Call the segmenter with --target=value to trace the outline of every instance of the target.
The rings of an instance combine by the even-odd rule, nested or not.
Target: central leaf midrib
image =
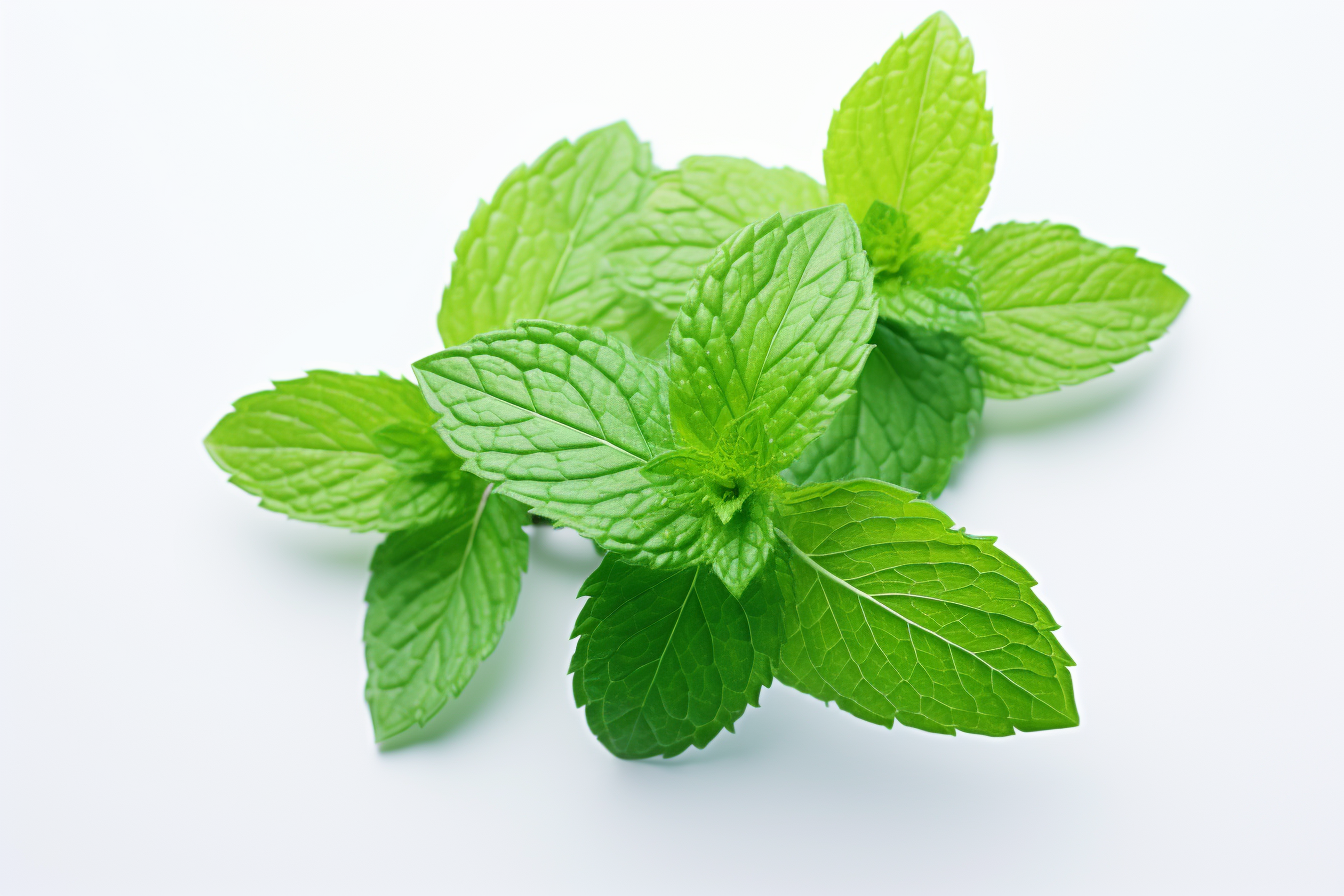
[[[596,199],[595,194],[589,193],[577,219],[567,235],[566,242],[559,260],[545,291],[542,302],[535,316],[545,320],[547,310],[555,296],[555,291],[566,268],[579,234]]]
[[[909,144],[907,148],[905,168],[902,173],[902,179],[894,207],[899,212],[903,210],[903,199],[913,161],[912,156],[922,123],[922,114],[925,108],[930,77],[937,50],[939,34],[941,30],[941,22],[935,29],[929,54],[929,59],[926,65],[925,75],[921,90],[921,95]]]
[[[799,290],[816,282],[831,268],[827,268],[809,280],[806,275],[816,255],[816,249],[809,245],[805,237],[801,237],[797,246],[789,246],[789,238],[794,233],[803,234],[806,228],[800,227],[792,233],[785,234],[785,244],[782,251],[808,251],[808,260],[798,281],[792,284],[788,299],[771,335],[770,341],[761,359],[762,367],[752,384],[751,392],[746,402],[744,413],[752,407],[759,389],[760,383],[775,366],[769,363],[774,344],[793,308],[793,303],[797,298]],[[817,237],[817,247],[829,233],[835,222],[833,215],[822,232]],[[815,321],[803,334],[810,332],[815,325]],[[774,261],[777,270],[778,264],[778,256]]]

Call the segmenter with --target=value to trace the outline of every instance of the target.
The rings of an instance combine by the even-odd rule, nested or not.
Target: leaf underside
[[[514,611],[528,556],[528,538],[522,527],[530,520],[525,506],[495,493],[458,514],[427,526],[391,534],[374,554],[366,597],[368,605],[364,634],[368,679],[365,693],[379,742],[428,721],[462,691],[481,663],[494,649]]]

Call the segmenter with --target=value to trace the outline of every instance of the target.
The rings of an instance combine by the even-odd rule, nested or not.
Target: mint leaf
[[[842,207],[833,206],[783,218],[777,215],[741,230],[718,249],[693,285],[669,336],[670,412],[677,444],[712,453],[723,433],[751,414],[760,413],[768,450],[758,469],[770,474],[783,468],[823,429],[847,397],[860,372],[876,316],[871,270],[863,253],[857,226]]]
[[[711,516],[705,520],[705,554],[719,578],[734,596],[740,596],[764,568],[774,547],[774,536],[768,501],[757,498],[744,501],[741,510],[727,517]]]
[[[810,444],[784,474],[786,479],[798,484],[865,478],[880,479],[934,497],[947,485],[953,464],[963,456],[978,426],[984,397],[977,365],[958,337],[879,320],[874,332],[873,348],[858,382],[857,394],[846,403],[823,435]]]
[[[700,518],[701,534],[698,543],[698,559],[710,563],[733,595],[738,597],[764,567],[773,545],[773,528],[770,522],[771,495],[785,486],[779,477],[763,470],[769,447],[765,432],[763,406],[725,428],[710,453],[688,448],[664,452],[645,465],[642,472],[671,505],[683,508],[686,513]]]
[[[698,556],[699,519],[652,488],[641,467],[672,446],[668,423],[666,372],[638,355],[628,345],[598,330],[542,321],[524,321],[513,329],[483,335],[419,361],[413,365],[427,401],[441,417],[437,430],[464,461],[464,470],[499,484],[497,489],[532,506],[536,512],[595,540],[605,550],[631,553],[632,559],[651,564],[684,563]]]
[[[576,704],[584,708],[590,728],[608,750],[624,759],[677,755],[692,745],[703,749],[723,728],[730,730],[749,705],[759,705],[760,689],[772,683],[771,664],[778,654],[782,631],[779,604],[766,601],[757,587],[738,600],[706,568],[697,566],[674,571],[654,570],[632,565],[609,553],[579,591],[587,599],[571,636],[579,638],[571,666]]]
[[[860,231],[863,247],[877,275],[896,273],[920,241],[920,235],[912,229],[907,216],[881,201],[873,201],[860,224]]]
[[[445,290],[437,324],[446,346],[463,343],[478,333],[506,328],[523,319],[544,318],[582,325],[606,325],[616,332],[632,320],[621,309],[621,298],[611,282],[601,277],[604,256],[621,227],[621,222],[637,210],[652,188],[653,166],[647,144],[640,143],[625,122],[618,123],[587,133],[576,141],[560,140],[529,166],[520,166],[508,175],[489,204],[481,202],[456,244],[450,282]],[[664,321],[658,340],[667,329]]]
[[[985,108],[985,74],[973,72],[973,48],[944,13],[936,13],[908,35],[897,41],[879,62],[869,68],[842,101],[831,122],[824,157],[827,184],[832,200],[846,203],[856,220],[863,221],[873,200],[880,200],[907,216],[911,228],[921,236],[924,250],[952,248],[968,234],[988,193],[996,159],[991,112]]]
[[[483,483],[471,508],[425,527],[394,533],[375,551],[366,599],[368,604],[364,636],[368,674],[366,693],[377,740],[381,741],[426,722],[462,691],[483,659],[493,651],[514,611],[528,556],[528,538],[522,527],[529,518],[525,507],[501,495],[483,493]]]
[[[786,639],[776,673],[780,680],[864,719],[890,727],[894,721],[937,733],[963,732],[993,735],[1071,726],[1079,722],[1067,667],[1073,663],[1051,632],[1059,626],[1031,590],[1035,580],[988,539],[966,535],[936,508],[889,484],[870,481],[809,486],[779,503],[780,560],[776,565],[778,584],[784,594]]]
[[[683,160],[677,169],[656,173],[654,189],[635,218],[624,226],[608,258],[621,292],[664,320],[658,342],[662,342],[698,270],[709,261],[716,247],[745,226],[778,213],[788,215],[826,205],[825,189],[809,176],[789,168],[767,168],[747,159],[710,156],[694,156]]]
[[[923,328],[965,335],[983,329],[976,273],[964,257],[948,250],[916,251],[921,238],[909,225],[907,216],[881,201],[873,201],[860,227],[863,246],[875,271],[874,289],[879,299],[879,312],[881,316]]]
[[[875,281],[875,291],[879,298],[879,309],[882,316],[928,330],[942,331],[959,335],[969,335],[983,330],[984,323],[975,271],[964,257],[948,251],[913,252],[894,275],[878,275]]]
[[[378,529],[386,531],[422,524],[460,509],[463,499],[458,494],[463,478],[457,461],[430,429],[435,418],[413,383],[385,375],[367,376],[316,370],[299,379],[275,382],[275,389],[242,397],[204,440],[215,463],[231,474],[230,481],[261,499],[261,506],[299,519],[363,531]]]
[[[1043,222],[1003,224],[971,234],[964,251],[979,273],[985,328],[965,342],[980,364],[987,396],[997,398],[1016,398],[1052,390],[1109,372],[1113,365],[1146,350],[1149,342],[1161,336],[1183,306],[1189,294],[1163,273],[1163,266],[1137,257],[1134,249],[1109,247],[1082,237],[1074,227]]]

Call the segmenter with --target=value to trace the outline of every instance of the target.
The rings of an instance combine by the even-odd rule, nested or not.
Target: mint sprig
[[[789,487],[779,474],[818,436],[848,399],[863,366],[877,310],[857,224],[841,206],[746,226],[721,246],[694,285],[672,328],[664,373],[600,331],[531,322],[481,337],[415,364],[428,401],[444,416],[441,429],[469,469],[613,551],[582,591],[590,599],[576,627],[575,694],[596,736],[618,756],[669,755],[707,742],[757,700],[772,675],[871,721],[907,723],[930,731],[1000,734],[1077,724],[1066,655],[1050,633],[1056,625],[1031,591],[1032,579],[988,540],[968,536],[914,493],[879,481]],[[653,549],[672,527],[684,540],[679,551]],[[628,489],[632,469],[647,479],[643,490]],[[668,442],[676,444],[636,467],[634,463]],[[592,508],[610,502],[625,513],[596,513]],[[640,544],[623,544],[641,523]],[[587,506],[573,503],[575,493],[593,497]]]
[[[1085,381],[1144,350],[1173,322],[1188,296],[1156,263],[1085,238],[1069,225],[1008,223],[975,230],[998,153],[971,44],[941,12],[898,40],[840,101],[826,136],[824,187],[801,172],[723,156],[693,156],[664,172],[624,121],[564,140],[510,173],[461,234],[438,322],[445,349],[413,365],[420,387],[396,378],[317,371],[242,399],[205,440],[212,458],[265,507],[301,520],[390,535],[374,555],[365,635],[370,709],[380,741],[425,722],[464,688],[512,615],[526,563],[528,514],[576,529],[608,553],[584,587],[573,667],[575,695],[599,741],[619,757],[672,756],[731,728],[775,678],[876,723],[997,735],[1078,724],[1066,655],[1028,574],[988,539],[968,535],[917,495],[937,496],[974,438],[985,398],[1019,398]]]

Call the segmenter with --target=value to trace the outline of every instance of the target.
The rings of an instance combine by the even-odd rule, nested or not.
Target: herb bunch
[[[1099,376],[1161,336],[1187,297],[1157,264],[1086,239],[1068,225],[1010,223],[973,231],[997,157],[983,74],[974,72],[970,43],[938,13],[896,43],[843,98],[826,138],[824,187],[800,172],[734,158],[694,156],[663,172],[624,122],[555,145],[509,175],[460,236],[438,323],[446,349],[413,364],[418,381],[317,371],[239,400],[205,440],[213,459],[266,507],[306,521],[389,533],[373,557],[366,624],[367,698],[379,741],[426,722],[464,688],[511,618],[527,562],[530,514],[579,531],[605,554],[584,586],[572,668],[575,698],[602,744],[620,757],[670,756],[707,742],[738,719],[775,678],[874,723],[994,735],[1078,724],[1066,654],[1028,573],[987,538],[967,535],[931,504],[974,436],[985,397],[1020,398]]]

